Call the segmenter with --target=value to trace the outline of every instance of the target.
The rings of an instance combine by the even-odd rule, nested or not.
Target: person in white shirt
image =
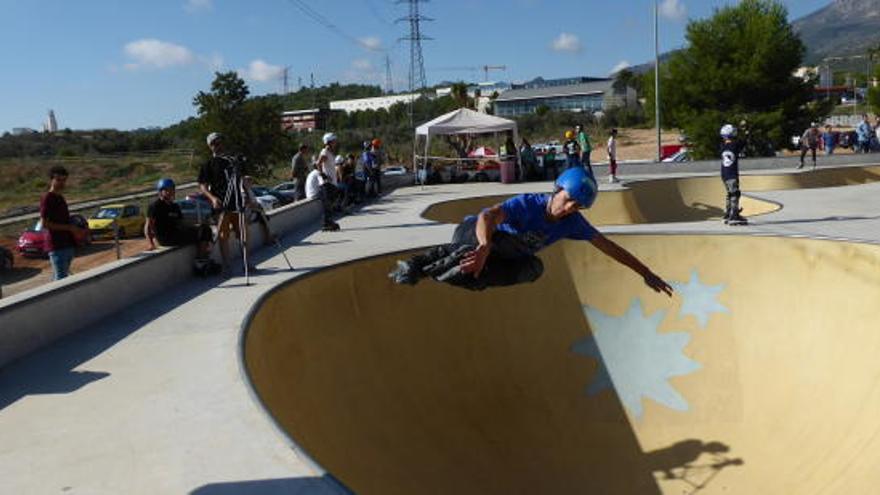
[[[617,129],[612,129],[607,144],[607,151],[609,162],[610,173],[609,174],[609,183],[617,183],[619,180],[616,175],[617,169],[617,142],[616,138],[618,133]]]
[[[332,220],[333,202],[329,196],[336,190],[325,177],[324,173],[319,169],[315,167],[308,175],[306,179],[305,188],[306,198],[310,200],[313,199],[318,199],[322,202],[323,208],[323,230],[328,231],[336,231],[340,230],[340,226]]]
[[[324,173],[326,182],[327,181],[335,186],[337,185],[336,158],[336,152],[338,148],[338,144],[336,135],[332,133],[326,133],[323,137],[324,147],[321,151],[316,161],[316,167]]]

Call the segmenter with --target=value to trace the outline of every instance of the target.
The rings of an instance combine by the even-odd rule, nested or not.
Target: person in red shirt
[[[46,238],[46,248],[53,271],[54,280],[59,280],[68,276],[70,265],[73,259],[75,243],[73,234],[81,228],[71,224],[68,206],[62,193],[65,187],[68,176],[67,170],[61,166],[55,166],[50,169],[49,176],[49,190],[41,196],[40,205],[40,215],[43,229],[48,231]]]

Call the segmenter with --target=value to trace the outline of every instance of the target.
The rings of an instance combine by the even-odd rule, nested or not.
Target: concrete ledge
[[[85,328],[125,308],[156,295],[166,288],[192,280],[192,262],[195,256],[195,247],[188,246],[161,250],[153,253],[144,253],[87,271],[53,283],[0,300],[0,368],[69,334]],[[270,229],[279,234],[314,230],[320,223],[323,210],[319,201],[304,201],[270,212]],[[258,225],[251,224],[249,231],[252,246],[262,246],[265,239]],[[238,254],[237,248],[232,248],[229,253]]]

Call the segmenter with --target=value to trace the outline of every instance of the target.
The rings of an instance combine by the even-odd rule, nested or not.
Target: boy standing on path
[[[576,131],[578,144],[581,152],[581,163],[589,170],[591,174],[593,173],[591,165],[591,157],[592,145],[589,136],[581,125],[576,125]]]
[[[40,215],[43,229],[48,230],[45,249],[48,253],[53,272],[53,280],[59,280],[65,278],[69,275],[69,269],[73,259],[75,243],[73,234],[77,231],[83,229],[71,224],[68,206],[64,197],[61,193],[64,191],[68,174],[67,170],[61,166],[55,166],[50,169],[49,176],[49,190],[41,196],[40,205]]]
[[[617,159],[616,146],[617,142],[616,140],[618,132],[616,128],[611,130],[607,145],[607,151],[609,162],[609,183],[617,183],[619,181],[616,175],[617,167]]]
[[[745,225],[749,222],[740,214],[739,200],[741,195],[739,184],[738,162],[739,154],[741,150],[741,144],[735,141],[737,131],[735,127],[729,124],[725,124],[721,129],[720,134],[723,141],[721,152],[722,163],[721,176],[727,191],[726,208],[724,219],[725,224],[732,225]]]

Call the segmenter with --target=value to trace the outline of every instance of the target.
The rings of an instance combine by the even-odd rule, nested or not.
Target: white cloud
[[[373,65],[370,60],[366,59],[357,59],[352,61],[351,67],[359,71],[373,71],[374,69]]]
[[[258,59],[251,62],[247,69],[241,69],[237,72],[244,78],[251,81],[262,82],[266,82],[279,79],[284,71],[284,67],[272,65],[260,59]]]
[[[184,6],[185,10],[190,13],[195,13],[201,11],[208,11],[213,10],[213,0],[187,0]]]
[[[186,47],[155,39],[141,39],[129,43],[124,46],[124,52],[131,60],[123,66],[128,70],[149,69],[162,69],[176,66],[189,65],[195,61],[195,55]]]
[[[615,74],[620,71],[624,69],[629,68],[631,65],[628,61],[624,60],[617,64],[611,69],[610,74]]]
[[[682,0],[663,0],[659,7],[660,15],[669,19],[679,21],[684,20],[687,16],[687,9]]]
[[[577,35],[566,33],[562,33],[552,42],[552,48],[554,51],[563,52],[578,53],[582,51],[583,47]]]
[[[361,45],[366,49],[370,51],[382,51],[382,42],[380,38],[371,36],[369,37],[365,37],[358,40]]]

